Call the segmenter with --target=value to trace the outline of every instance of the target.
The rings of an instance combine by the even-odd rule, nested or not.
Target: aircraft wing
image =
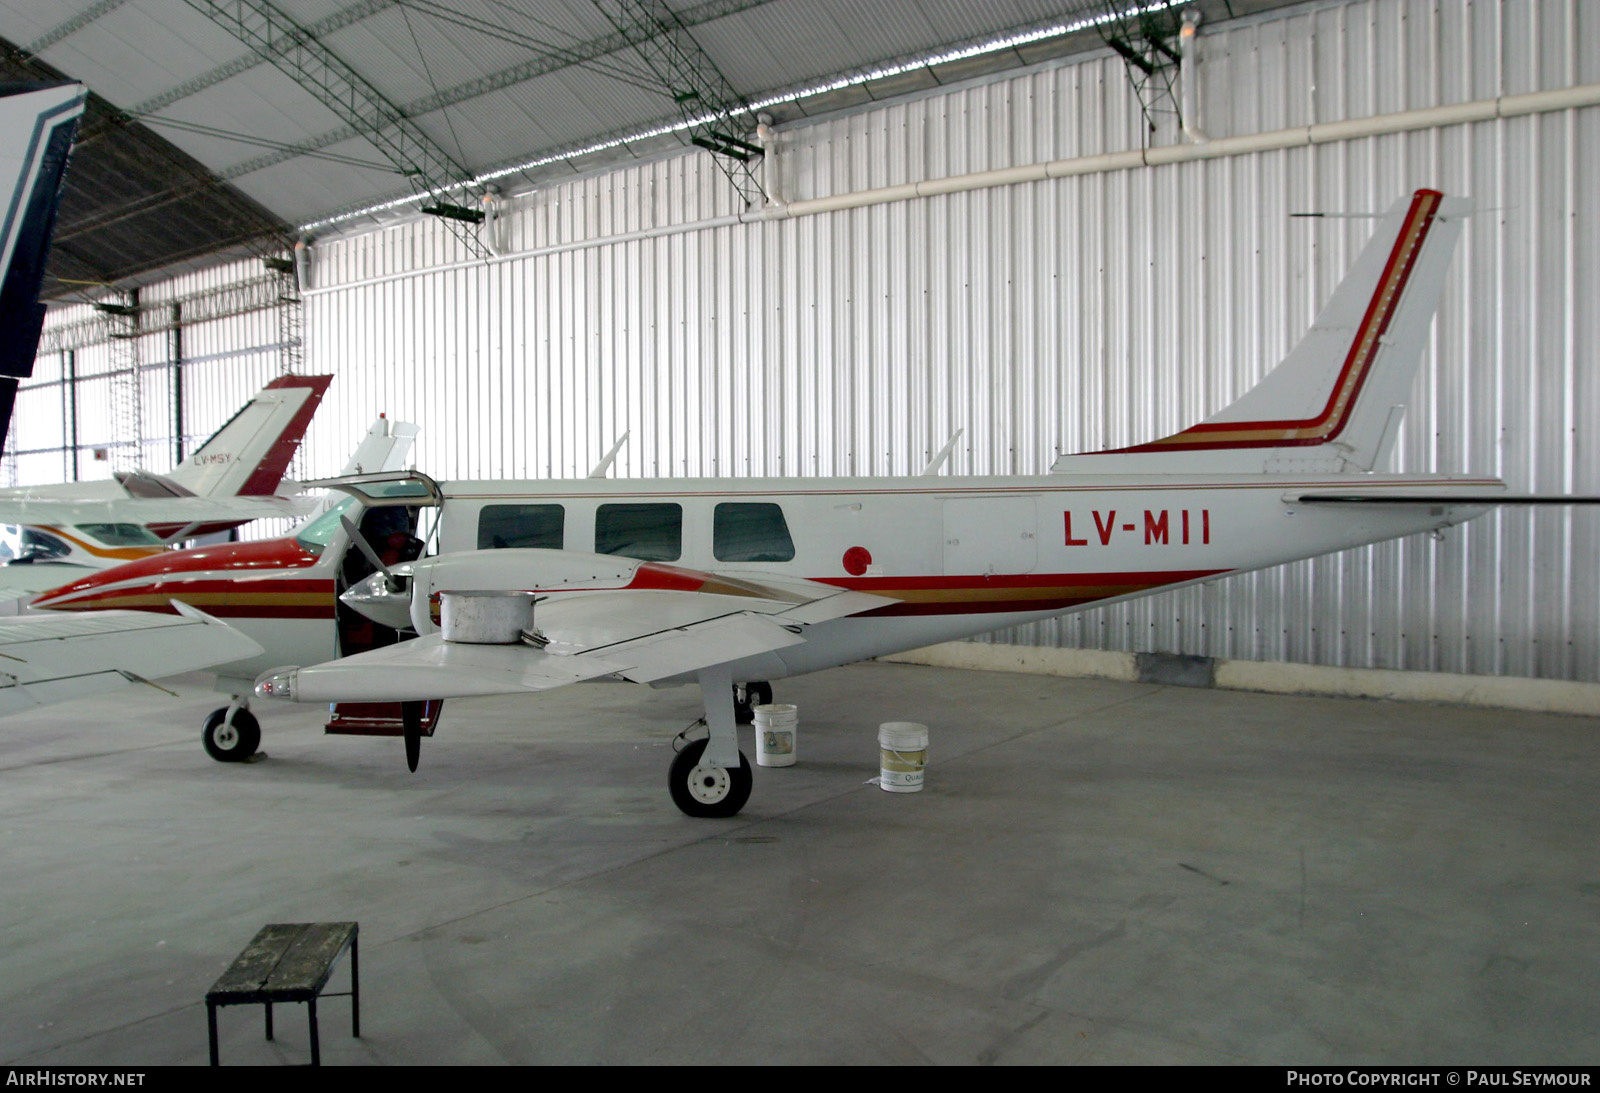
[[[886,598],[804,580],[771,581],[762,576],[763,596],[652,589],[615,589],[558,594],[534,607],[535,642],[510,645],[485,645],[448,642],[439,633],[318,666],[283,671],[258,684],[257,694],[301,701],[406,701],[538,691],[588,679],[610,676],[648,684],[805,642],[807,626],[891,604]]]
[[[251,520],[270,517],[301,517],[318,503],[313,497],[255,496],[136,498],[81,500],[42,498],[0,498],[0,523],[45,526],[65,526],[88,523],[129,523],[185,526]]]
[[[263,653],[262,647],[235,629],[189,606],[174,602],[178,616],[126,611],[55,615],[44,613],[0,620],[0,716],[111,689],[130,683],[182,673]]]

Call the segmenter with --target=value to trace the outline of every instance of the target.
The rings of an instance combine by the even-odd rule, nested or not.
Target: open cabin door
[[[1033,497],[1006,496],[950,499],[943,504],[944,575],[967,575],[1024,574],[1033,572],[1038,563],[1036,501]]]
[[[359,501],[362,507],[358,529],[388,567],[412,561],[437,547],[438,519],[443,494],[434,480],[414,470],[350,476],[305,483],[309,487],[323,487],[348,493]],[[335,703],[324,731],[329,734],[384,736],[404,736],[401,703]],[[412,634],[381,626],[340,602],[338,606],[338,650],[341,657],[406,640]],[[339,568],[338,589],[340,593],[375,570],[353,543],[347,543]],[[431,737],[442,707],[442,701],[424,703],[422,735]]]

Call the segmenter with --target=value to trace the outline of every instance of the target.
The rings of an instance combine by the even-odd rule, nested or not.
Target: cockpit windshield
[[[295,538],[301,547],[311,553],[319,556],[332,538],[340,529],[340,517],[348,514],[357,504],[356,497],[346,497],[322,514],[311,520],[295,533]]]

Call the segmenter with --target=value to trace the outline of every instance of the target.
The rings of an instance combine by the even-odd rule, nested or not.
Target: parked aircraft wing
[[[126,611],[53,616],[42,613],[0,621],[0,716],[149,679],[173,675],[263,653],[261,646],[232,627],[175,600],[178,616]]]
[[[732,614],[684,625],[656,624],[663,628],[596,648],[552,652],[527,645],[483,645],[446,642],[439,633],[310,668],[284,670],[257,683],[256,694],[302,702],[347,701],[409,701],[541,691],[588,679],[612,676],[645,683],[804,641],[777,622],[747,614]]]
[[[673,568],[678,579],[699,578],[699,589],[615,588],[554,593],[537,601],[533,611],[533,629],[522,644],[491,645],[450,642],[438,634],[308,668],[285,669],[260,681],[256,694],[299,701],[409,701],[544,690],[580,680],[608,676],[649,684],[804,642],[808,625],[889,605],[893,600],[806,580],[739,577]]]

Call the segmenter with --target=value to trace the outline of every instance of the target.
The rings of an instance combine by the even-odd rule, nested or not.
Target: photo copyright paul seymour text
[[[1433,1071],[1397,1071],[1375,1070],[1324,1071],[1308,1072],[1291,1070],[1287,1072],[1286,1084],[1290,1086],[1345,1086],[1368,1087],[1410,1086],[1426,1087],[1459,1086],[1472,1088],[1558,1086],[1590,1087],[1591,1075],[1587,1073],[1529,1070],[1481,1071],[1464,1068]]]

